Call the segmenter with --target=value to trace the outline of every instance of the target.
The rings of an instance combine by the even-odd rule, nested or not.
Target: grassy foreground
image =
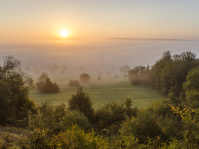
[[[7,148],[20,149],[23,145],[24,147],[29,145],[29,142],[28,137],[30,133],[30,131],[25,129],[12,127],[6,127],[0,126],[0,146],[3,148]]]
[[[163,96],[162,96],[153,90],[151,87],[139,85],[132,85],[128,82],[119,82],[107,84],[102,84],[97,83],[93,84],[83,84],[83,90],[88,93],[90,97],[93,102],[93,105],[95,109],[102,107],[110,102],[122,103],[123,102],[125,98],[130,97],[133,99],[133,106],[138,108],[147,107],[151,102],[164,100],[167,99]],[[38,105],[42,103],[47,101],[51,102],[56,105],[57,104],[64,103],[67,105],[68,101],[71,97],[73,93],[75,93],[77,88],[75,87],[69,87],[68,85],[64,85],[62,86],[61,87],[60,92],[55,94],[42,94],[40,93],[36,90],[32,90],[30,93],[30,98],[38,104]]]

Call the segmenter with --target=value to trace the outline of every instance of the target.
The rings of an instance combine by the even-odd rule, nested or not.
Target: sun
[[[68,37],[70,33],[69,32],[69,31],[65,29],[61,29],[59,32],[59,35],[63,38],[64,38]]]

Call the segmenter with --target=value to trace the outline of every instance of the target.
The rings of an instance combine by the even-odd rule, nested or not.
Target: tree
[[[199,66],[189,72],[186,78],[186,82],[183,85],[183,87],[186,93],[186,100],[190,106],[197,108],[199,107],[199,78],[198,80],[199,76]]]
[[[76,110],[80,111],[80,112],[85,114],[85,116],[87,116],[89,120],[92,120],[93,118],[94,109],[92,108],[92,104],[91,100],[89,96],[86,92],[83,92],[83,88],[82,87],[78,87],[78,88],[75,94],[73,94],[71,99],[69,99],[69,109],[72,110]]]
[[[69,86],[72,87],[76,87],[80,86],[80,82],[77,80],[70,80],[69,82]]]
[[[133,116],[137,117],[137,108],[131,108],[133,102],[130,97],[126,98],[123,104],[119,104],[112,102],[106,105],[101,108],[97,109],[97,110],[95,113],[95,123],[98,129],[98,131],[104,130],[108,130],[108,132],[110,135],[117,134],[121,124],[126,118],[130,118],[129,119]]]
[[[131,68],[127,65],[123,65],[120,69],[120,72],[123,74],[127,74],[130,69]]]
[[[27,124],[28,116],[28,114],[33,112],[34,113],[36,112],[36,108],[34,103],[29,98],[29,89],[33,86],[33,82],[32,78],[20,70],[20,61],[16,60],[13,56],[7,56],[4,60],[3,64],[0,68],[0,114],[0,124],[7,124],[18,125],[23,126]]]
[[[45,72],[43,72],[39,77],[38,82],[36,84],[37,89],[39,90],[43,90],[44,86],[45,88],[46,79],[48,78],[48,74]]]
[[[82,73],[80,76],[81,82],[89,82],[90,78],[90,75],[86,73]]]
[[[86,130],[90,128],[89,122],[87,117],[82,113],[79,111],[74,111],[76,110],[70,111],[71,110],[67,111],[61,123],[61,127],[60,125],[62,131],[64,131],[68,128],[72,127],[73,125],[77,125],[82,129]]]
[[[152,87],[161,93],[167,96],[168,95],[172,95],[172,99],[180,97],[179,100],[180,102],[183,98],[184,100],[185,94],[183,88],[183,84],[186,80],[186,77],[189,71],[196,67],[199,63],[199,62],[196,58],[196,55],[190,52],[185,52],[171,56],[169,51],[166,52],[165,51],[161,59],[156,62],[152,67],[150,74],[151,78],[151,83]]]
[[[160,136],[162,134],[161,129],[158,122],[154,116],[155,115],[153,115],[147,111],[144,111],[139,113],[138,117],[134,118],[133,116],[132,119],[127,119],[122,125],[121,130],[120,128],[120,133],[125,136],[131,135],[132,134],[139,139],[140,142],[143,143],[147,141],[147,138],[155,138],[156,136]]]
[[[43,93],[55,93],[59,92],[59,86],[55,83],[52,82],[48,76],[49,75],[45,72],[41,74],[39,78],[37,83],[36,84],[38,90]]]
[[[129,79],[132,84],[140,84],[142,83],[149,84],[149,66],[146,67],[142,66],[135,66],[137,67],[133,67],[135,68],[128,71],[128,75]]]
[[[156,61],[156,63],[152,66],[151,71],[151,84],[153,88],[159,91],[161,91],[161,73],[164,68],[167,64],[167,63],[172,61],[170,51],[167,51],[163,53],[163,55],[160,60]]]

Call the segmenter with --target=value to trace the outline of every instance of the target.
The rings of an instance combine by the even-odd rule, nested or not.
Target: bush
[[[29,127],[34,130],[35,129],[39,129],[46,130],[44,129],[51,131],[51,133],[57,133],[61,131],[61,126],[60,126],[63,119],[67,112],[64,104],[61,104],[55,107],[50,104],[49,102],[44,102],[46,103],[42,103],[42,105],[38,107],[38,114],[35,114],[29,115]]]
[[[89,82],[90,78],[90,75],[86,73],[82,73],[80,76],[81,82]]]
[[[69,86],[73,87],[77,87],[80,86],[80,82],[77,80],[70,80],[69,82]]]
[[[52,82],[48,76],[48,74],[44,72],[44,73],[41,74],[39,78],[37,83],[36,84],[37,89],[41,92],[44,93],[56,93],[60,91],[58,90],[60,90],[58,85],[56,83],[52,83]]]
[[[131,108],[132,102],[133,101],[129,98],[128,97],[125,101],[125,104],[117,104],[113,102],[108,104],[103,107],[99,109],[95,112],[95,123],[99,131],[103,130],[108,130],[108,134],[110,135],[114,135],[117,134],[119,129],[120,129],[120,125],[126,118],[130,118],[134,115],[135,117],[137,114],[137,109],[135,108]]]
[[[90,128],[89,122],[87,117],[82,113],[81,113],[78,111],[67,111],[67,112],[63,118],[63,121],[62,119],[60,127],[62,131],[64,131],[68,128],[72,127],[74,125],[78,125],[81,129],[88,130],[86,129]]]
[[[125,120],[126,110],[122,105],[119,105],[115,103],[110,103],[101,108],[96,111],[95,116],[95,121],[98,129],[101,130],[103,129],[114,130],[117,128],[118,128],[119,123],[120,123]],[[116,132],[115,130],[114,132]]]
[[[69,128],[64,132],[62,132],[57,135],[49,136],[45,131],[39,130],[35,131],[31,136],[30,141],[31,139],[31,148],[59,148],[63,149],[67,148],[71,148],[93,149],[104,148],[104,149],[108,148],[108,144],[102,137],[96,136],[97,135],[93,132],[89,132],[85,133],[85,131],[84,131],[77,126],[72,126],[74,127]]]
[[[85,114],[85,117],[86,115],[91,122],[93,120],[93,116],[94,110],[92,107],[92,103],[90,98],[88,94],[84,92],[83,93],[83,89],[82,87],[78,87],[77,92],[74,94],[73,94],[71,99],[69,99],[69,109],[72,110],[76,110],[80,111],[80,112]]]
[[[152,114],[148,113],[148,111],[144,111],[140,113],[139,114],[137,118],[128,119],[126,122],[125,121],[122,125],[122,129],[121,127],[120,133],[125,136],[132,135],[132,134],[139,139],[140,142],[142,143],[146,142],[148,138],[155,138],[156,136],[160,136],[162,134],[161,129],[157,120]]]

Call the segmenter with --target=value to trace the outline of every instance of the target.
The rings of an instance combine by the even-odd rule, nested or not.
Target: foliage
[[[69,86],[73,87],[77,87],[80,86],[80,82],[77,80],[70,80],[69,82]]]
[[[33,130],[35,129],[50,130],[52,134],[53,133],[57,133],[61,131],[61,123],[63,119],[67,112],[64,104],[61,104],[54,107],[48,102],[44,102],[46,103],[42,103],[42,105],[38,107],[38,113],[36,114],[29,115],[29,128]]]
[[[70,128],[69,128],[64,132],[60,132],[58,135],[48,136],[46,132],[41,130],[36,131],[32,134],[31,141],[31,147],[34,148],[59,148],[63,149],[68,148],[74,149],[75,148],[93,149],[104,148],[104,149],[108,148],[108,144],[102,137],[96,136],[94,132],[89,132],[85,133],[85,131],[81,130],[78,126],[74,126]]]
[[[122,125],[122,127],[120,131],[121,134],[127,136],[132,134],[139,139],[140,142],[142,143],[146,142],[148,137],[150,138],[154,138],[162,134],[161,129],[161,127],[157,120],[153,114],[148,113],[148,111],[141,111],[136,118],[132,117],[132,119],[127,119]]]
[[[25,126],[27,123],[28,114],[32,112],[35,113],[36,111],[35,104],[29,98],[29,90],[33,85],[33,81],[30,76],[21,71],[20,66],[20,62],[13,57],[9,56],[4,59],[4,62],[2,66],[0,66],[0,114],[0,124],[9,124],[21,126]]]
[[[199,66],[189,72],[186,78],[186,82],[183,85],[184,89],[186,92],[186,99],[189,105],[196,108],[196,107],[199,108]]]
[[[136,68],[135,66],[133,70],[132,68],[129,72],[128,70],[128,76],[131,83],[136,85],[139,84],[143,83],[144,84],[149,84],[149,79],[150,75],[149,70],[149,66],[146,67],[142,66],[136,66]]]
[[[119,149],[123,148],[128,149],[139,149],[142,147],[140,146],[139,145],[139,140],[132,135],[130,136],[126,136],[120,135],[118,136],[112,136],[109,141],[109,146],[113,148],[117,148]]]
[[[80,76],[81,82],[89,82],[90,78],[91,78],[90,75],[86,73],[82,73]]]
[[[167,141],[171,138],[176,138],[180,139],[182,135],[181,130],[182,124],[181,119],[178,118],[177,115],[172,112],[170,107],[167,103],[163,103],[157,102],[147,108],[142,110],[138,113],[137,117],[132,117],[132,119],[126,119],[126,121],[122,123],[122,126],[120,130],[120,133],[125,136],[133,135],[137,138],[138,138],[140,143],[143,143],[148,144],[151,140],[152,142],[159,137],[159,141]]]
[[[186,106],[182,107],[177,106],[177,107],[171,105],[172,111],[177,114],[181,117],[184,125],[183,134],[183,144],[188,148],[198,148],[199,142],[199,113],[199,109],[195,109]]]
[[[163,55],[161,59],[157,61],[156,62],[152,67],[151,72],[151,83],[152,87],[161,93],[167,96],[169,95],[171,100],[173,103],[178,102],[178,103],[183,101],[184,97],[185,97],[183,88],[183,84],[186,80],[186,77],[189,71],[196,67],[199,63],[199,62],[196,58],[196,55],[190,52],[184,52],[178,55],[178,54],[171,56],[170,52],[168,51],[163,54]],[[176,100],[176,96],[177,97],[179,101]]]
[[[88,130],[90,127],[90,125],[88,119],[84,114],[79,112],[80,111],[67,111],[67,112],[64,116],[61,122],[61,123],[60,127],[62,131],[64,131],[68,128],[69,128],[74,125],[79,125],[77,126],[84,130]]]
[[[147,109],[148,113],[151,113],[156,119],[160,125],[159,125],[161,129],[162,134],[161,136],[161,140],[167,141],[168,140],[171,138],[176,138],[181,139],[182,137],[182,122],[181,118],[180,118],[174,113],[172,111],[169,105],[168,106],[168,102],[157,102],[155,103],[154,103],[150,106]]]
[[[39,129],[35,129],[34,131],[30,136],[30,140],[31,148],[36,148],[34,149],[39,148],[44,149],[51,148],[49,144],[49,141],[47,137],[47,132],[44,130]]]
[[[108,104],[103,107],[99,109],[95,112],[95,124],[99,131],[100,131],[109,135],[113,135],[117,134],[120,127],[120,125],[127,117],[131,118],[133,114],[135,117],[137,114],[137,109],[135,108],[131,108],[132,102],[133,101],[129,98],[128,97],[125,101],[125,107],[124,104],[122,104],[120,105],[113,102]]]
[[[58,90],[60,90],[58,85],[56,83],[52,83],[52,82],[48,76],[48,74],[44,72],[44,73],[41,74],[39,78],[37,83],[36,84],[38,90],[43,93],[56,93],[60,91]]]
[[[91,122],[93,119],[93,117],[94,109],[93,109],[91,100],[89,96],[86,92],[83,92],[83,87],[78,87],[78,88],[75,94],[73,94],[71,99],[69,99],[69,103],[68,103],[70,111],[71,110],[77,110],[84,114],[85,114],[85,117],[86,115]]]

